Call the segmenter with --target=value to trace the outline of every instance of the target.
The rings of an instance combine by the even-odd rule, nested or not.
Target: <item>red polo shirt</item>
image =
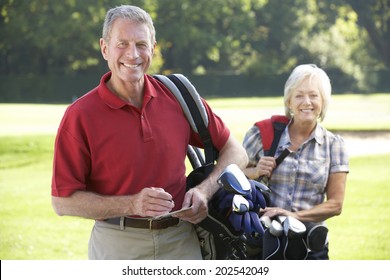
[[[67,108],[58,130],[55,145],[52,184],[52,195],[66,197],[79,190],[93,192],[104,195],[126,195],[138,193],[143,187],[162,187],[173,196],[176,209],[181,207],[185,192],[185,163],[187,144],[201,146],[202,144],[197,134],[193,133],[179,103],[167,88],[150,76],[145,75],[145,81],[143,105],[141,109],[136,108],[110,92],[105,83],[111,76],[110,72],[103,76],[99,85]],[[203,99],[209,118],[209,129],[213,142],[217,149],[221,149],[228,139],[230,132],[220,118],[213,113],[207,104]]]

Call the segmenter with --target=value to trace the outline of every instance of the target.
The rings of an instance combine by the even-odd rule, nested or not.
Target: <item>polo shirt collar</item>
[[[98,88],[99,95],[100,97],[106,105],[113,109],[120,109],[130,104],[128,103],[117,96],[108,88],[106,83],[110,78],[112,74],[113,73],[109,72],[105,74],[104,74],[101,79]],[[155,89],[150,81],[150,76],[146,75],[144,75],[144,94],[143,101],[145,102],[149,101],[152,97],[157,97],[157,94]]]

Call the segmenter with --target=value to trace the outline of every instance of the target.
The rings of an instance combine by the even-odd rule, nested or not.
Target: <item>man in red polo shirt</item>
[[[110,71],[102,77],[99,85],[69,106],[63,117],[56,137],[52,184],[52,203],[57,214],[83,217],[96,220],[89,242],[89,259],[201,259],[198,239],[192,225],[201,221],[207,216],[207,203],[218,188],[217,177],[227,165],[234,163],[243,168],[247,165],[247,157],[244,149],[233,137],[221,119],[213,113],[207,103],[203,100],[209,119],[209,129],[213,143],[219,151],[219,159],[211,175],[198,186],[186,192],[185,162],[187,145],[203,146],[199,136],[193,132],[177,100],[165,86],[146,73],[151,63],[156,44],[154,27],[150,15],[138,7],[124,5],[107,11],[100,43],[103,58],[107,60]],[[191,206],[191,210],[164,219],[149,221],[154,217]]]

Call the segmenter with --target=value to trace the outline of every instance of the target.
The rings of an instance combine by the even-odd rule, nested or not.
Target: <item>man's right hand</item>
[[[150,217],[159,216],[165,214],[169,212],[173,209],[175,205],[171,195],[162,188],[150,187],[152,188],[145,188],[137,194],[133,195],[132,199],[132,203],[133,215],[145,217]]]

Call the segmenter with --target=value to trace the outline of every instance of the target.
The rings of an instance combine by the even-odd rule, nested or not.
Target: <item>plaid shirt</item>
[[[314,206],[322,203],[325,199],[327,181],[330,173],[343,172],[349,172],[349,161],[344,142],[340,135],[335,135],[324,128],[321,125],[317,124],[316,128],[306,142],[295,152],[290,153],[278,167],[273,172],[269,182],[269,186],[272,191],[270,198],[270,206],[279,207],[291,211],[296,211],[313,208]],[[262,155],[264,155],[260,132],[256,125],[249,129],[244,138],[243,145],[247,152],[251,166],[255,166]],[[284,149],[289,147],[291,143],[288,131],[288,126],[282,134],[275,156],[277,157]]]

